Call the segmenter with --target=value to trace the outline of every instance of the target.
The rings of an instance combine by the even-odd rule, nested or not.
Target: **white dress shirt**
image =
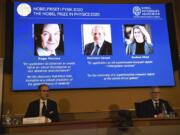
[[[159,106],[159,99],[158,101],[152,100],[154,108],[156,109],[157,106],[155,105],[158,104]]]
[[[49,56],[53,55],[56,56],[56,54],[55,50],[50,52],[51,51],[48,51],[45,49],[39,47],[38,49],[37,47],[37,52],[38,56]]]

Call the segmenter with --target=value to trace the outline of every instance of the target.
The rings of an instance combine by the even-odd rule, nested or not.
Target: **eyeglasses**
[[[50,90],[41,90],[41,92],[48,92]]]
[[[157,93],[158,94],[161,92],[151,92],[155,94]]]

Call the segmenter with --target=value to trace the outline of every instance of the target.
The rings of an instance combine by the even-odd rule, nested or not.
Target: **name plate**
[[[49,123],[52,121],[50,119],[43,116],[39,117],[33,117],[27,118],[23,118],[23,124],[32,124],[45,123]]]

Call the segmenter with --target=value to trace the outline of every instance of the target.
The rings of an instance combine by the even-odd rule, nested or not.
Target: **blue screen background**
[[[17,8],[22,2],[15,2],[14,7],[14,32],[13,67],[13,91],[24,90],[36,90],[38,85],[42,83],[49,84],[50,88],[59,90],[68,89],[91,88],[106,88],[129,87],[161,86],[173,86],[175,85],[171,60],[170,47],[165,10],[165,4],[75,4],[53,3],[49,3],[27,2],[26,4],[30,5],[31,9],[31,13],[27,16],[18,15]],[[47,57],[37,56],[34,55],[34,24],[49,24],[47,23],[63,24],[64,30],[64,55],[52,57],[52,59],[48,59]],[[93,56],[87,56],[83,54],[84,45],[83,45],[82,24],[107,24],[111,26],[112,50],[112,55],[102,56],[96,56],[94,59]],[[153,54],[145,55],[149,58],[144,58],[141,54],[140,58],[134,58],[130,55],[126,55],[125,50],[123,31],[123,26],[126,24],[146,24],[150,26],[152,42],[154,51]],[[83,9],[83,13],[99,13],[99,16],[49,16],[35,15],[34,7],[43,7],[47,9],[48,7],[69,8],[74,8]],[[68,71],[60,72],[35,72],[34,68],[41,68],[41,66],[37,66],[40,63],[44,64],[53,63],[60,63],[59,66],[64,64],[70,67],[63,70],[69,69]],[[147,7],[154,10],[159,10],[160,15],[154,17],[153,15],[150,17],[141,15],[139,16],[134,15],[132,10],[136,5],[142,9]],[[135,64],[134,67],[108,67],[108,63],[112,64],[114,61],[116,66],[122,64],[117,64],[123,62],[136,62],[141,60],[144,64]],[[123,74],[136,74],[134,79],[128,77],[120,79],[119,75]],[[153,73],[153,76],[137,76],[137,74],[144,74]],[[107,64],[88,64],[88,62],[97,63],[103,62]],[[145,64],[146,60],[147,61],[151,61],[151,64]],[[63,76],[60,78],[51,76]],[[47,76],[42,78],[37,76]],[[37,11],[42,13],[44,11]],[[34,63],[36,66],[33,66]],[[45,60],[41,59],[45,58]]]

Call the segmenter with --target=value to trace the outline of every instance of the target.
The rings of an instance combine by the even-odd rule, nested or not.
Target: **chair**
[[[131,112],[128,110],[119,110],[118,114],[119,116],[119,125],[120,129],[125,131],[126,130],[131,126],[133,125],[132,120]]]
[[[136,117],[140,118],[144,117],[144,113],[143,112],[144,110],[143,103],[137,102],[135,104],[134,102],[136,113]]]

